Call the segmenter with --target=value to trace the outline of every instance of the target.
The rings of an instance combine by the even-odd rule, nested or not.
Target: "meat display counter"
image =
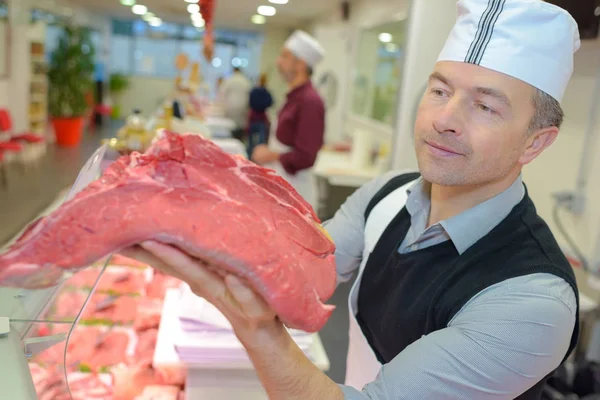
[[[33,400],[37,399],[36,391],[28,363],[28,359],[53,346],[66,341],[93,292],[93,286],[89,295],[80,306],[75,318],[54,320],[45,317],[65,281],[71,278],[72,273],[65,272],[58,285],[42,289],[30,290],[4,287],[0,289],[0,352],[2,359],[0,363],[0,385],[3,389],[3,397],[14,399]],[[106,149],[103,145],[95,152],[82,169],[75,183],[64,200],[72,198],[92,181],[98,178],[101,172],[101,164],[104,159]],[[105,266],[93,270],[96,275],[92,280],[97,283],[104,270]],[[58,366],[64,376],[66,381],[65,364]],[[62,200],[50,207],[49,211],[58,206]]]

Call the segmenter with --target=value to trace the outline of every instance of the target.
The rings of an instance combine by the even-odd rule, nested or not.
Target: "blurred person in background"
[[[249,96],[252,86],[250,80],[242,73],[240,68],[236,67],[232,75],[224,81],[221,87],[223,106],[224,104],[225,117],[230,119],[235,123],[236,127],[232,133],[234,138],[240,140],[244,140],[244,133],[247,121]]]
[[[286,102],[279,113],[275,133],[270,135],[268,145],[259,145],[254,148],[251,159],[255,162],[273,169],[291,184],[306,201],[314,207],[316,206],[316,191],[314,187],[311,169],[324,142],[325,126],[325,108],[323,100],[311,82],[313,68],[324,58],[324,50],[317,40],[307,33],[302,31],[296,31],[286,41],[277,62],[278,69],[289,89]]]
[[[248,118],[248,156],[251,157],[254,147],[258,145],[267,143],[268,139],[268,134],[270,130],[270,121],[267,114],[267,110],[273,105],[273,98],[267,87],[267,73],[260,74],[258,85],[250,92],[249,102],[250,110]]]

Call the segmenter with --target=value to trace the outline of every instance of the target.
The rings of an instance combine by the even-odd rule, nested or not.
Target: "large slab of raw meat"
[[[326,322],[334,307],[322,304],[333,294],[336,282],[334,246],[322,229],[313,210],[286,181],[272,172],[240,157],[227,154],[210,141],[196,135],[178,135],[166,132],[145,154],[136,153],[120,158],[110,166],[99,180],[93,182],[73,199],[65,203],[53,213],[31,225],[16,243],[0,256],[0,286],[36,288],[54,285],[63,277],[63,271],[83,268],[123,248],[150,239],[173,245],[192,255],[244,278],[262,295],[287,326],[312,332],[319,330]]]

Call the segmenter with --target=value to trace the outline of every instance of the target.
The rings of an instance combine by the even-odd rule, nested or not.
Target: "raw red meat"
[[[99,327],[81,327],[77,326],[72,332],[67,346],[67,366],[72,363],[83,362],[88,359],[91,354],[95,351],[95,344],[101,332]],[[54,345],[41,353],[35,358],[37,363],[50,365],[64,365],[65,342]]]
[[[125,330],[114,330],[110,331],[105,327],[97,327],[77,326],[73,331],[69,339],[67,347],[67,358],[66,365],[71,368],[75,366],[82,365],[89,367],[93,371],[97,371],[101,368],[116,365],[127,360],[127,351],[130,341],[130,336]],[[40,354],[34,360],[40,364],[52,366],[59,366],[64,365],[65,346],[64,342],[51,347]]]
[[[178,400],[181,391],[179,387],[175,386],[147,386],[141,394],[134,399],[137,400]]]
[[[335,307],[322,304],[332,295],[336,285],[334,246],[320,227],[318,218],[310,207],[286,181],[269,170],[256,165],[245,159],[227,154],[212,142],[196,135],[180,135],[166,133],[145,153],[121,157],[108,168],[101,179],[93,183],[49,216],[38,220],[25,233],[0,259],[0,285],[31,288],[53,285],[61,275],[61,270],[82,268],[122,248],[150,239],[173,245],[216,266],[238,275],[250,282],[289,327],[311,332],[320,330]]]
[[[149,363],[142,363],[134,366],[118,366],[111,371],[113,377],[114,389],[114,400],[132,400],[141,394],[146,386],[162,384],[161,379],[156,373]]]
[[[171,288],[178,288],[182,285],[182,281],[178,279],[171,276],[166,275],[158,271],[155,271],[153,280],[147,285],[146,290],[146,296],[158,299],[164,299],[167,290]]]
[[[82,318],[84,320],[102,320],[120,324],[125,324],[133,322],[136,317],[138,303],[138,299],[134,297],[124,295],[115,298],[109,295],[95,294],[90,302],[84,311]]]
[[[106,294],[94,293],[83,312],[80,321],[101,320],[114,323],[125,324],[133,322],[136,318],[138,302],[137,298],[125,295],[116,297]],[[57,320],[74,321],[77,314],[82,307],[88,295],[88,292],[78,291],[63,291],[58,296],[54,306],[54,310],[52,317]]]
[[[135,355],[135,360],[152,362],[157,341],[158,329],[152,329],[138,334],[138,341],[136,346]]]
[[[159,327],[162,313],[163,303],[161,300],[153,298],[138,298],[137,311],[134,321],[134,329],[137,331],[142,331]]]
[[[81,362],[89,367],[93,371],[97,371],[103,367],[118,365],[118,364],[127,362],[127,357],[126,353],[130,340],[129,334],[123,331],[111,331],[101,337],[92,343],[94,345],[92,353]]]
[[[115,268],[109,267],[104,272],[96,288],[96,292],[104,292],[108,291],[116,293],[127,294],[137,294],[142,293],[146,284],[146,278],[144,270],[127,268]],[[79,288],[91,288],[95,283],[101,270],[94,268],[90,268],[76,273],[67,283],[68,286]]]

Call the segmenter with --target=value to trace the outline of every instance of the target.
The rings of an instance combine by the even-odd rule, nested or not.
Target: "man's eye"
[[[442,90],[436,89],[432,89],[431,93],[435,95],[435,96],[439,96],[440,97],[445,95],[445,94]]]
[[[484,104],[477,104],[477,107],[482,111],[488,113],[495,113],[495,111],[491,108]]]

